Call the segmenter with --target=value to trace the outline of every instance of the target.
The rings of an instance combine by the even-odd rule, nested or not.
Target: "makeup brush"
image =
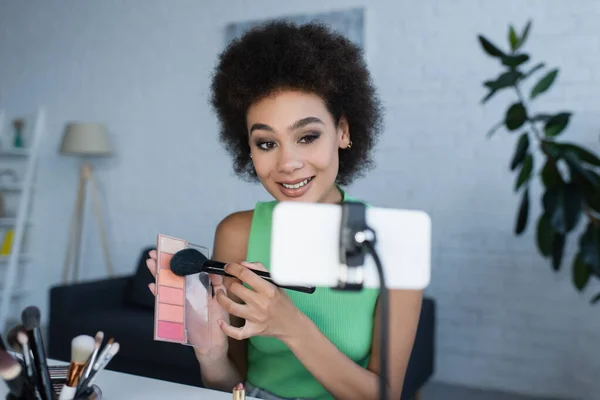
[[[56,400],[57,396],[52,389],[52,384],[48,369],[44,345],[40,328],[40,312],[38,308],[34,306],[29,306],[22,311],[22,322],[24,326],[30,342],[34,361],[36,376],[36,385],[42,400]]]
[[[100,353],[96,359],[96,362],[103,360],[107,357],[109,351],[114,342],[114,338],[111,337],[107,342]]]
[[[88,335],[79,335],[72,340],[71,345],[71,359],[66,381],[60,393],[59,400],[70,400],[74,398],[77,387],[82,375],[86,362],[95,349],[95,342],[94,338]]]
[[[22,351],[21,346],[17,340],[17,336],[19,332],[25,332],[25,328],[23,324],[18,324],[9,330],[7,334],[7,344],[16,352],[20,352]]]
[[[111,337],[103,348],[97,356],[94,363],[89,363],[90,367],[87,373],[84,378],[80,379],[77,389],[77,396],[79,396],[80,392],[83,388],[84,383],[89,377],[93,369],[96,364],[100,365],[106,358],[110,349],[113,345],[115,339]],[[88,368],[86,364],[86,372]]]
[[[17,341],[21,348],[24,362],[26,369],[27,376],[30,380],[34,379],[33,364],[31,359],[31,355],[30,353],[28,336],[26,335],[24,331],[20,331],[17,335]]]
[[[102,343],[104,337],[104,333],[102,331],[98,331],[95,337],[94,349],[92,353],[86,362],[84,370],[81,376],[80,382],[89,376],[89,375],[98,355],[99,349]]]
[[[5,350],[0,350],[0,377],[4,380],[8,387],[10,392],[14,397],[19,398],[23,393],[25,383],[25,379],[22,373],[22,368],[20,363],[15,359]]]
[[[5,343],[4,339],[1,333],[0,334],[0,350],[4,351],[8,351],[7,347],[7,343]]]
[[[225,263],[207,259],[201,252],[193,248],[187,248],[178,251],[173,255],[170,261],[170,269],[175,275],[184,276],[195,274],[202,272],[230,277],[234,277],[224,271]],[[269,272],[256,270],[252,270],[253,272],[269,282],[281,288],[312,294],[315,290],[315,287],[305,286],[287,286],[279,285],[272,280]]]
[[[96,375],[107,366],[114,356],[119,352],[120,346],[118,342],[114,342],[110,347],[107,352],[105,358],[98,357],[98,359],[94,365],[92,370],[89,375],[78,388],[76,396],[78,397],[84,392],[88,390],[89,386],[91,386],[94,380]]]

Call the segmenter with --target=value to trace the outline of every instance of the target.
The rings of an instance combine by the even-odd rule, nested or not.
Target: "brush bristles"
[[[80,364],[85,364],[87,360],[91,354],[94,350],[95,344],[95,339],[88,335],[81,335],[76,337],[72,340],[71,353],[71,361]]]
[[[39,327],[40,321],[40,311],[37,307],[33,306],[29,306],[23,310],[22,315],[22,322],[26,330],[31,330]]]
[[[23,347],[27,345],[28,345],[28,337],[25,333],[21,331],[22,332],[18,332],[17,337],[17,342]]]
[[[0,377],[5,380],[9,381],[17,377],[21,372],[21,364],[16,360],[8,353],[4,351],[0,351]]]
[[[20,324],[15,326],[11,329],[10,330],[7,335],[7,342],[10,347],[14,350],[18,352],[22,351],[21,350],[20,345],[17,338],[18,334],[26,330],[23,324]]]
[[[117,342],[115,342],[111,347],[109,351],[109,355],[112,357],[117,354],[120,348],[120,344]]]
[[[200,252],[193,248],[186,248],[175,253],[171,259],[170,264],[171,271],[178,276],[185,276],[201,272],[204,262],[208,259]]]

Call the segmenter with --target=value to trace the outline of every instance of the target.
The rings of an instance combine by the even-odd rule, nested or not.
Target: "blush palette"
[[[157,263],[156,286],[154,340],[165,341],[200,347],[210,346],[210,335],[208,313],[208,303],[212,297],[209,277],[205,272],[181,277],[176,275],[171,271],[170,262],[173,255],[178,251],[186,248],[193,247],[203,253],[208,259],[210,255],[207,248],[189,243],[185,240],[163,235],[158,235],[157,242]]]

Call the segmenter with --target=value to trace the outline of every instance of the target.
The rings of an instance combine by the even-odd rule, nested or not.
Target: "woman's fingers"
[[[246,324],[240,327],[235,327],[223,320],[219,320],[219,325],[222,331],[228,336],[235,339],[239,340],[243,340],[256,335],[256,334],[249,331],[250,328]]]
[[[259,268],[252,268],[252,269],[241,264],[233,263],[228,263],[224,270],[229,274],[237,278],[241,281],[247,284],[257,293],[266,295],[269,297],[273,297],[277,291],[277,287],[264,279],[251,270]]]
[[[150,283],[148,286],[151,292],[155,297],[156,295],[156,287],[155,283]]]
[[[262,263],[256,262],[251,262],[243,261],[245,262],[241,262],[240,264],[248,268],[260,271],[268,272],[268,271],[264,266]]]
[[[147,259],[146,260],[146,264],[149,270],[155,279],[156,279],[156,265],[157,267],[156,259],[149,258]]]
[[[239,280],[233,278],[230,280],[226,279],[224,285],[227,290],[227,295],[235,301],[239,303],[246,303],[251,305],[256,308],[261,309],[261,310],[265,308],[264,299],[257,293],[243,285]]]
[[[213,285],[213,286],[217,287],[218,286],[222,286],[223,284],[223,276],[215,274],[209,274],[210,279]]]
[[[254,309],[251,308],[244,304],[240,304],[229,298],[227,294],[223,290],[219,290],[215,296],[217,300],[221,307],[231,315],[247,320],[256,321],[259,317]]]

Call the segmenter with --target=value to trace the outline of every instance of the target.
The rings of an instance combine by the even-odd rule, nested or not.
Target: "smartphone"
[[[338,204],[308,203],[284,201],[276,205],[273,212],[271,240],[270,273],[274,281],[282,285],[310,285],[320,287],[337,287],[344,266],[340,257],[340,232],[342,220],[342,206]],[[367,206],[365,210],[366,223],[375,234],[376,241],[374,246],[382,265],[386,286],[390,289],[423,289],[429,285],[431,272],[431,218],[426,212],[419,210],[386,208]],[[365,254],[363,268],[363,288],[380,288],[379,276],[374,259],[369,254]]]

